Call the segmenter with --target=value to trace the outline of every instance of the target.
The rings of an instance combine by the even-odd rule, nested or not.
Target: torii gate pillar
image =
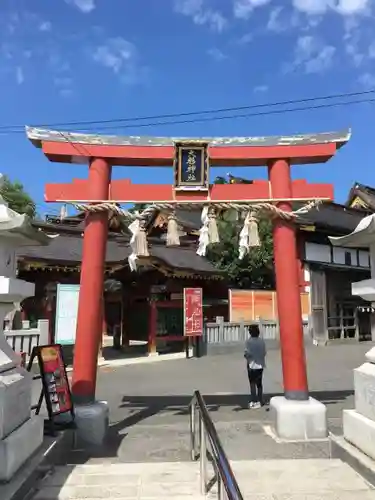
[[[73,367],[73,374],[72,393],[76,403],[89,403],[95,400],[95,395],[98,353],[102,333],[103,311],[103,290],[104,272],[108,226],[108,212],[91,213],[86,214],[83,240],[82,259],[80,278],[80,298],[78,310],[76,340]],[[90,160],[89,168],[88,187],[90,198],[108,200],[111,177],[111,166],[107,160],[100,158]]]
[[[301,304],[299,282],[299,273],[295,227],[291,224],[278,218],[273,224],[273,237],[278,313],[280,336],[280,341],[285,397],[290,400],[309,400],[305,354]],[[287,160],[277,160],[270,163],[268,168],[272,194],[274,198],[292,199],[292,187],[290,171],[290,166]],[[292,211],[291,202],[281,202],[276,205],[284,211]]]
[[[194,139],[135,137],[100,137],[83,134],[60,132],[28,128],[27,136],[52,161],[66,163],[90,163],[89,180],[75,180],[69,184],[50,184],[46,186],[46,201],[98,203],[109,200],[116,203],[225,203],[273,202],[284,211],[292,211],[292,202],[304,202],[314,199],[333,199],[333,186],[324,184],[310,184],[303,180],[291,181],[290,166],[296,164],[322,163],[328,161],[350,138],[350,131],[309,135],[252,138],[248,137]],[[285,439],[302,440],[327,437],[326,406],[308,396],[308,391],[302,322],[296,240],[294,227],[279,219],[274,224],[273,234],[281,349],[284,385],[284,396],[272,398],[271,403],[277,435]],[[87,215],[83,247],[80,296],[73,379],[73,396],[81,405],[77,406],[76,420],[80,433],[92,443],[98,443],[103,438],[108,412],[105,406],[95,402],[96,369],[102,322],[101,305],[107,231],[107,213]],[[136,185],[127,180],[110,181],[111,165],[170,167],[175,166],[175,185]],[[268,166],[269,181],[255,181],[249,185],[208,185],[208,163],[213,166]],[[194,176],[191,169],[191,156],[194,156]]]

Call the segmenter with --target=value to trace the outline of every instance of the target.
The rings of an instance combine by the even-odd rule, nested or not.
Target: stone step
[[[143,500],[195,498],[203,498],[200,494],[199,464],[190,462],[146,463],[120,463],[112,464],[104,462],[99,464],[57,467],[51,475],[45,479],[33,500],[96,500],[100,499],[113,500]],[[304,460],[274,460],[240,461],[232,462],[233,469],[244,497],[254,500],[369,500],[375,498],[375,490],[371,488],[365,480],[346,464],[338,460],[316,459]],[[217,489],[214,485],[207,498],[217,498]],[[213,475],[209,466],[209,478]]]

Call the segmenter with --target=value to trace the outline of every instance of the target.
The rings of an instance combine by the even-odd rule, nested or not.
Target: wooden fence
[[[279,342],[279,326],[277,321],[268,320],[264,320],[248,322],[225,322],[221,319],[217,317],[217,322],[213,323],[206,323],[205,327],[204,338],[205,342],[209,345],[215,345],[244,344],[249,335],[249,326],[252,324],[259,324],[261,335],[266,341]],[[309,321],[303,321],[304,337],[310,337]]]

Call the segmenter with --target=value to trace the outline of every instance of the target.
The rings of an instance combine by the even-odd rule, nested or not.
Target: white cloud
[[[23,70],[21,66],[18,66],[16,69],[16,80],[18,85],[21,85],[24,81],[24,74]]]
[[[174,8],[176,12],[187,16],[193,16],[203,10],[204,2],[204,0],[175,0],[174,3]]]
[[[375,87],[375,75],[370,73],[363,73],[358,79],[358,81],[364,88],[369,89],[374,89]]]
[[[139,62],[138,52],[135,45],[121,37],[109,39],[95,48],[90,54],[93,60],[113,71],[123,83],[130,85],[144,81],[148,78],[149,72],[148,68],[142,66]]]
[[[316,54],[310,59],[305,62],[305,67],[306,73],[319,73],[331,67],[335,53],[336,53],[336,48],[331,45],[326,45],[319,50],[317,54]]]
[[[329,0],[293,0],[293,4],[296,9],[302,12],[309,14],[321,14],[326,12],[330,3]]]
[[[293,63],[287,68],[287,71],[291,71],[302,67],[306,73],[319,73],[331,67],[337,49],[331,45],[325,44],[319,39],[310,35],[305,36],[300,36],[297,41],[295,49],[295,55]]]
[[[269,16],[267,24],[267,29],[276,33],[280,33],[285,31],[291,29],[295,28],[299,26],[299,16],[296,11],[290,12],[285,9],[285,7],[277,6],[271,10]]]
[[[269,89],[270,88],[266,85],[260,85],[255,87],[254,86],[253,92],[256,93],[264,93],[268,91]]]
[[[245,45],[250,43],[253,41],[254,37],[253,33],[246,33],[237,39],[236,42],[237,43],[240,45]]]
[[[136,48],[132,43],[120,37],[107,40],[105,44],[98,46],[93,53],[93,57],[95,61],[112,70],[116,73],[119,73],[132,59],[136,54]]]
[[[347,41],[344,46],[345,48],[345,52],[349,57],[354,65],[354,66],[359,67],[364,61],[366,57],[366,55],[360,51],[360,50],[357,43],[354,39],[353,41]]]
[[[368,54],[371,59],[375,59],[375,41],[373,41],[370,45],[368,50]]]
[[[362,14],[367,12],[371,4],[371,0],[293,0],[293,4],[295,8],[308,14],[323,14],[329,10],[335,11],[343,15],[347,15]]]
[[[267,25],[267,29],[277,32],[284,31],[285,27],[285,25],[281,18],[284,8],[280,6],[276,7],[276,8],[272,9],[269,15],[269,17]]]
[[[207,54],[218,62],[223,60],[227,58],[227,57],[220,49],[216,48],[212,48],[207,51]]]
[[[234,16],[241,19],[247,19],[252,14],[253,10],[259,7],[262,7],[270,3],[273,0],[234,0],[233,8],[234,12]]]
[[[42,31],[50,31],[52,26],[50,22],[48,21],[43,21],[39,26],[39,30]]]
[[[73,93],[73,80],[71,77],[67,76],[56,76],[53,81],[58,91],[61,96],[66,97],[71,96]]]
[[[74,6],[82,12],[85,13],[89,13],[95,9],[96,7],[95,0],[64,0],[67,1],[65,2]]]
[[[174,0],[174,11],[177,13],[191,18],[196,25],[208,25],[212,30],[220,33],[227,27],[227,20],[220,11],[206,7],[205,0]]]

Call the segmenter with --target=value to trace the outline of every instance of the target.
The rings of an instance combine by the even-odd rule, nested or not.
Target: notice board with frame
[[[70,421],[64,423],[64,427],[74,425],[74,406],[72,401],[72,397],[61,345],[59,344],[49,344],[51,345],[39,346],[34,347],[27,369],[30,371],[35,359],[37,359],[40,373],[36,378],[40,379],[42,383],[42,389],[38,403],[34,408],[36,414],[39,414],[43,400],[45,400],[48,417],[52,434],[57,424],[60,428],[62,424],[56,422],[56,416],[69,413],[71,417]]]
[[[184,321],[184,336],[189,337],[201,337],[203,334],[203,297],[202,288],[183,288],[183,299]]]

